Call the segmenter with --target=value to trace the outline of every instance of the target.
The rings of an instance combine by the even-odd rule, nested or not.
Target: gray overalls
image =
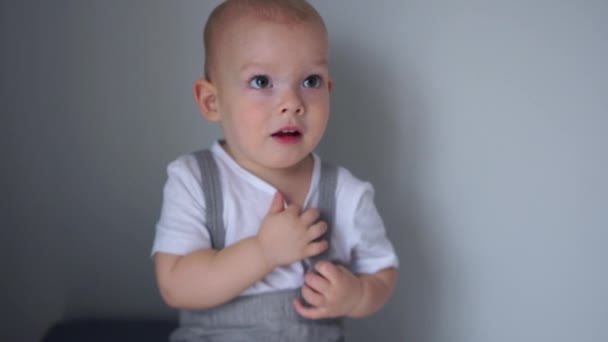
[[[238,297],[220,306],[204,310],[180,310],[180,327],[170,335],[170,342],[284,342],[344,342],[342,318],[333,319],[311,320],[301,317],[293,308],[293,299],[300,296],[300,289],[293,289]],[[211,151],[203,150],[194,153],[200,167],[202,184],[206,205],[207,225],[214,249],[220,249],[224,247],[225,230],[222,217],[223,213],[223,202],[218,169]],[[329,236],[335,212],[335,192],[337,177],[337,167],[326,163],[322,163],[319,187],[319,208],[321,219],[327,223]],[[309,260],[302,261],[307,271],[316,261],[327,258],[328,251]]]

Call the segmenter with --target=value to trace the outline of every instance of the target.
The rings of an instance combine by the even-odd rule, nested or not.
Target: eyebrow
[[[249,69],[262,69],[268,67],[269,64],[251,62],[243,65],[239,70],[241,72],[245,71]],[[323,58],[313,63],[314,66],[326,66],[329,64],[327,59]]]

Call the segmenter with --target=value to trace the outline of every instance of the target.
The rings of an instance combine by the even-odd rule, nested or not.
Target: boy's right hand
[[[298,205],[291,204],[284,208],[283,205],[284,200],[281,193],[277,192],[274,197],[268,213],[264,219],[257,235],[257,238],[261,246],[265,259],[273,268],[280,266],[287,265],[297,261],[317,255],[321,253],[328,248],[328,242],[325,240],[313,241],[323,235],[327,229],[326,222],[318,221],[319,215],[318,209],[308,209],[302,212]]]

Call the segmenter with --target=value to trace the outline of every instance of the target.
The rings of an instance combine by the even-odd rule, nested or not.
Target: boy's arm
[[[156,253],[155,258],[157,281],[161,295],[168,305],[176,308],[189,309],[203,309],[213,307],[224,303],[237,296],[256,282],[272,271],[273,267],[265,258],[256,237],[250,237],[230,246],[220,250],[207,249],[196,251],[184,256],[165,253]]]
[[[359,275],[358,277],[361,283],[362,291],[359,303],[354,307],[356,308],[347,315],[353,318],[361,318],[372,314],[382,308],[389,298],[394,288],[398,273],[396,268],[388,268],[373,274],[369,274]]]
[[[323,221],[317,221],[319,214],[317,210],[308,209],[301,213],[300,207],[292,204],[283,209],[283,196],[277,192],[269,210],[256,236],[247,238],[220,250],[207,249],[199,250],[183,256],[166,253],[155,253],[157,281],[163,299],[172,307],[187,309],[203,309],[213,307],[224,303],[239,295],[249,287],[272,271],[276,267],[289,264],[321,253],[328,247],[327,240],[315,241],[325,233],[327,226]]]

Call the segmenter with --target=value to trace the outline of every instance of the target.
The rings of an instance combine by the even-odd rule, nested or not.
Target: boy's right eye
[[[256,75],[258,76],[254,76],[249,82],[249,85],[254,88],[259,89],[261,89],[270,88],[272,85],[269,78],[267,76],[261,75]]]

